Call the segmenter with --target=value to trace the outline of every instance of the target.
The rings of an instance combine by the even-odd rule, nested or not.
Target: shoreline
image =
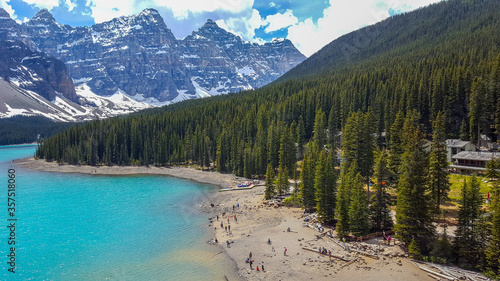
[[[35,159],[32,157],[14,160],[13,162],[20,167],[32,170],[50,172],[73,173],[96,175],[159,175],[170,176],[223,187],[236,186],[247,179],[231,174],[222,174],[217,172],[197,170],[191,167],[182,167],[174,166],[170,167],[140,166],[98,166],[59,164],[55,162],[47,162],[41,159]]]
[[[300,208],[286,207],[275,207],[265,204],[264,197],[265,186],[256,186],[252,189],[222,192],[216,192],[199,202],[197,207],[201,215],[206,215],[210,222],[201,231],[208,231],[212,242],[206,246],[213,249],[214,254],[211,258],[223,265],[224,280],[349,280],[378,281],[382,279],[386,281],[398,280],[419,281],[428,281],[435,280],[409,259],[396,241],[391,245],[381,245],[382,237],[377,237],[364,242],[345,242],[354,251],[347,251],[339,240],[325,236],[304,224],[304,214]],[[215,172],[207,172],[185,167],[101,166],[60,165],[30,158],[13,161],[19,167],[39,171],[88,174],[93,175],[166,175],[223,187],[234,186],[246,179],[232,175]],[[342,259],[328,257],[317,252],[318,247],[324,247]],[[377,259],[361,255],[359,251],[376,251]],[[253,266],[244,261],[252,254]],[[262,261],[265,265],[265,271],[262,271]]]

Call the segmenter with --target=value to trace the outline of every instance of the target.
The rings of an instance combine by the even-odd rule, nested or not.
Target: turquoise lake
[[[21,169],[12,164],[12,160],[33,155],[36,147],[32,145],[19,146],[0,146],[0,218],[2,227],[0,233],[1,272],[0,279],[5,280],[218,280],[224,280],[223,265],[212,258],[216,249],[206,243],[210,238],[207,215],[200,212],[197,207],[209,194],[218,191],[216,187],[176,178],[160,176],[100,176],[43,172]],[[7,243],[10,234],[7,209],[8,173],[9,168],[15,168],[16,184],[15,198],[16,208],[15,214],[16,222],[15,236],[16,274],[9,272],[8,255],[12,246]]]

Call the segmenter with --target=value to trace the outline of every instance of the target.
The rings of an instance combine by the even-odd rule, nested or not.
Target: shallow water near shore
[[[21,169],[12,164],[12,160],[33,155],[36,145],[0,147],[0,201],[4,207],[0,211],[0,218],[5,225],[9,216],[7,210],[7,173],[10,168],[15,168],[16,184],[15,195],[16,211],[15,246],[16,266],[15,273],[8,272],[7,256],[12,245],[8,245],[9,229],[3,226],[0,232],[1,276],[4,280],[223,280],[227,266],[222,259],[214,258],[218,249],[205,243],[211,236],[207,226],[207,216],[196,207],[208,196],[219,189],[214,186],[163,176],[102,176],[43,172]]]

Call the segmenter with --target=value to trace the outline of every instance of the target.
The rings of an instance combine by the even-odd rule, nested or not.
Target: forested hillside
[[[7,145],[38,142],[40,140],[53,135],[74,125],[74,123],[56,122],[44,117],[36,116],[13,116],[15,117],[0,119],[0,145]]]
[[[477,1],[456,0],[441,3],[410,13],[394,17],[376,25],[349,34],[332,43],[293,70],[284,80],[259,90],[183,103],[140,115],[94,122],[74,128],[45,141],[38,151],[38,157],[64,162],[90,164],[146,165],[151,164],[161,165],[190,162],[206,166],[214,162],[217,170],[242,175],[264,175],[268,161],[275,169],[278,165],[280,142],[286,136],[299,144],[299,150],[312,136],[316,112],[320,110],[326,114],[330,136],[339,132],[350,114],[357,111],[373,112],[377,133],[387,132],[390,139],[390,130],[400,110],[405,114],[415,108],[421,117],[419,121],[428,137],[431,131],[431,122],[441,110],[445,113],[447,136],[475,139],[480,125],[480,131],[489,134],[495,141],[500,123],[500,32],[500,2],[491,0]],[[352,48],[347,61],[340,45]]]

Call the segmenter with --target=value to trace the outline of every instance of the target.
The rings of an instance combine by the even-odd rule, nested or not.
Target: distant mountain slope
[[[11,40],[5,41],[0,40],[0,118],[8,118],[16,115],[43,116],[56,121],[81,121],[99,118],[105,118],[128,113],[151,107],[151,105],[133,100],[119,91],[113,95],[108,97],[97,96],[85,85],[76,88],[63,62],[40,52],[33,52],[20,42]]]
[[[40,50],[65,62],[77,86],[85,84],[95,93],[102,96],[110,96],[120,91],[141,101],[164,104],[189,99],[223,94],[261,87],[274,80],[306,58],[287,40],[278,40],[261,45],[244,42],[241,38],[219,27],[210,19],[197,31],[181,40],[176,39],[158,12],[153,9],[146,9],[137,15],[121,17],[89,27],[75,27],[59,24],[47,10],[41,10],[29,21],[20,25],[13,21],[4,10],[0,10],[0,35],[8,39],[21,40],[34,49]]]
[[[433,55],[434,48],[445,43],[450,47],[450,51],[456,52],[463,49],[464,36],[469,37],[473,34],[477,34],[477,39],[484,42],[476,42],[478,46],[497,48],[499,43],[496,38],[489,38],[479,35],[482,28],[500,30],[500,1],[476,1],[460,0],[458,1],[445,1],[408,13],[394,16],[381,22],[347,34],[333,41],[314,54],[305,61],[281,77],[276,82],[322,73],[327,73],[349,67],[361,61],[380,59],[393,59],[398,56],[402,56],[406,59],[420,60]],[[456,45],[448,44],[454,41]]]

